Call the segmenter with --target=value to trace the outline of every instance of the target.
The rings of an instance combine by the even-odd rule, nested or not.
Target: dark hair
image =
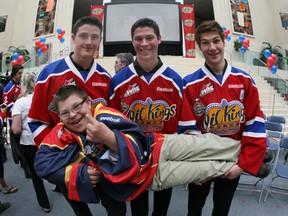
[[[223,41],[225,40],[224,33],[222,28],[218,22],[214,20],[207,20],[207,21],[200,22],[202,23],[197,27],[195,37],[195,39],[199,47],[200,47],[200,41],[202,33],[210,32],[212,31],[216,31],[218,33],[222,40]]]
[[[59,88],[57,92],[53,97],[52,103],[57,113],[59,113],[59,109],[58,105],[60,101],[66,100],[67,98],[73,94],[75,94],[79,96],[83,99],[89,98],[88,97],[84,89],[74,85],[67,85]]]
[[[97,26],[100,30],[102,33],[102,25],[101,21],[97,18],[92,16],[84,16],[86,17],[82,17],[76,21],[76,22],[73,26],[73,28],[72,32],[75,36],[77,33],[79,28],[84,25],[86,24],[91,25]]]
[[[11,78],[12,78],[17,74],[19,70],[25,68],[20,64],[15,64],[12,69],[11,74]]]
[[[119,53],[115,56],[122,62],[120,63],[124,63],[126,66],[130,64],[134,61],[134,58],[132,54],[127,52],[128,53]]]
[[[160,35],[160,32],[158,24],[153,20],[149,18],[143,18],[138,20],[132,25],[131,30],[131,36],[133,40],[134,35],[134,31],[138,28],[141,27],[139,28],[147,27],[151,27],[154,31],[157,37],[161,36]]]

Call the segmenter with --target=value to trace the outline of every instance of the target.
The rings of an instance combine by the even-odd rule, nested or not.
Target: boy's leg
[[[132,215],[135,216],[148,216],[149,208],[149,193],[148,191],[144,191],[144,192],[130,202]]]

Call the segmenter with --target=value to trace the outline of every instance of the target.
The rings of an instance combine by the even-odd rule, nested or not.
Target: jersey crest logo
[[[71,85],[76,85],[76,81],[72,78],[68,79],[66,79],[63,84],[64,86]]]
[[[129,86],[125,93],[124,92],[124,97],[126,98],[139,92],[140,92],[140,87],[137,83],[133,83],[135,84],[129,85]]]
[[[237,101],[233,101],[227,102],[227,100],[226,99],[222,99],[221,103],[215,103],[209,104],[206,108],[206,112],[202,120],[202,129],[206,132],[210,132],[219,135],[223,136],[224,135],[232,135],[238,132],[240,128],[240,124],[244,122],[245,120],[245,113],[244,106],[241,102]]]
[[[198,96],[203,97],[208,94],[214,91],[214,86],[210,83],[207,84],[202,86],[202,90],[200,91],[200,95]]]
[[[160,100],[152,101],[151,98],[147,98],[146,101],[138,100],[132,103],[129,110],[127,114],[127,117],[133,121],[138,125],[139,125],[142,131],[145,132],[154,132],[161,131],[164,125],[164,121],[168,121],[169,120],[176,115],[176,104],[174,104],[170,106],[167,102]]]
[[[200,117],[201,116],[204,114],[206,106],[205,108],[205,105],[203,103],[199,102],[199,98],[197,98],[193,101],[195,101],[193,107],[193,112],[195,115]]]

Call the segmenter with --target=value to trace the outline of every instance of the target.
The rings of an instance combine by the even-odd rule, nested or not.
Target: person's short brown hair
[[[219,35],[221,38],[223,42],[225,39],[224,33],[222,28],[218,22],[214,20],[208,20],[206,21],[201,22],[199,26],[198,26],[196,30],[195,39],[199,47],[200,47],[200,43],[201,37],[202,34],[207,32],[216,31]]]

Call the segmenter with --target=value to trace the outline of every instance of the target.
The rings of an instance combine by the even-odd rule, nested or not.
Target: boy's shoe
[[[272,152],[267,150],[265,153],[263,161],[265,163],[271,162],[273,158],[273,156]]]
[[[0,208],[0,214],[10,207],[11,204],[8,202],[3,202],[5,203],[1,203]]]
[[[268,176],[271,170],[271,168],[270,164],[263,163],[260,168],[256,176],[256,177],[260,178],[264,178]]]

